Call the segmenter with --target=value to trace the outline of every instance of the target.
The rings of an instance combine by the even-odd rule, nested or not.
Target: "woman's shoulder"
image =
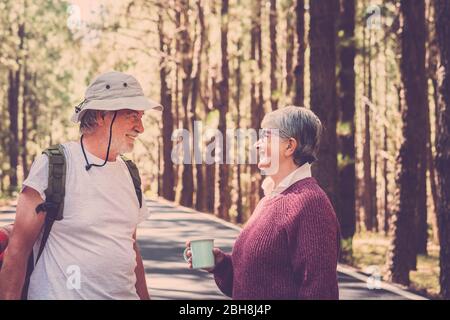
[[[293,218],[305,214],[311,213],[316,214],[320,214],[320,212],[327,212],[329,211],[334,212],[332,205],[325,191],[320,187],[315,178],[307,178],[297,182],[283,192],[280,198],[280,205],[285,208],[285,215],[289,218]]]
[[[314,177],[310,177],[298,181],[292,185],[282,193],[281,199],[289,203],[293,202],[294,203],[300,204],[304,202],[308,202],[326,199],[328,198],[325,192],[319,185],[317,181]]]

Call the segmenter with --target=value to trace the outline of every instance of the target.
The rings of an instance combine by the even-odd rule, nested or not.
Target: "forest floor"
[[[378,268],[382,276],[383,280],[387,280],[387,265],[386,261],[391,239],[383,234],[365,232],[355,234],[353,241],[353,261],[352,266],[362,271],[369,274],[373,272],[374,267]],[[439,246],[430,242],[428,243],[428,255],[419,255],[417,261],[417,271],[410,271],[410,278],[411,282],[409,289],[419,294],[427,296],[433,299],[439,298]]]

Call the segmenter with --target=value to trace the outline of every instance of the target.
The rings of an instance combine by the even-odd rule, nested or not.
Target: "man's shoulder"
[[[61,146],[63,152],[65,164],[69,165],[73,158],[77,156],[77,142],[73,141],[70,141],[50,146],[41,150],[41,153],[37,155],[33,163],[33,166],[40,171],[44,169],[48,173],[49,161],[48,155],[44,152],[51,147],[57,146]]]
[[[72,157],[76,156],[78,152],[79,144],[77,141],[67,141],[62,143],[51,146],[61,146],[62,148],[64,157],[66,162],[72,158]],[[48,149],[50,147],[49,145]]]
[[[67,157],[67,154],[68,152],[72,152],[75,151],[78,145],[78,142],[74,141],[67,141],[60,144],[58,145],[62,146],[63,150]]]
[[[67,141],[65,142],[56,144],[48,145],[48,146],[43,148],[38,156],[42,154],[46,155],[45,154],[44,152],[49,149],[61,146],[65,156],[68,156],[68,152],[75,150],[75,149],[77,146],[78,142],[74,141]]]

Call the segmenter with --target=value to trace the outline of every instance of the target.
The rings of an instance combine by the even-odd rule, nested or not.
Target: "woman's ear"
[[[297,141],[293,138],[289,138],[289,141],[288,139],[287,144],[285,152],[286,157],[288,157],[292,156],[295,152],[295,149],[296,151],[298,145]]]

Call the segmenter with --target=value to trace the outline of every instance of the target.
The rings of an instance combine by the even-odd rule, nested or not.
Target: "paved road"
[[[182,257],[185,240],[202,236],[212,237],[216,239],[215,245],[229,252],[235,239],[239,232],[239,228],[216,218],[211,215],[197,212],[191,209],[179,206],[163,200],[146,200],[151,212],[150,219],[142,223],[138,230],[138,240],[143,258],[150,293],[153,299],[228,299],[217,288],[211,275],[205,272],[188,269]],[[420,299],[420,297],[385,283],[381,283],[381,289],[368,290],[367,285],[367,277],[345,266],[339,266],[338,270],[340,293],[340,299]],[[0,226],[12,222],[14,218],[15,206],[0,208]]]

